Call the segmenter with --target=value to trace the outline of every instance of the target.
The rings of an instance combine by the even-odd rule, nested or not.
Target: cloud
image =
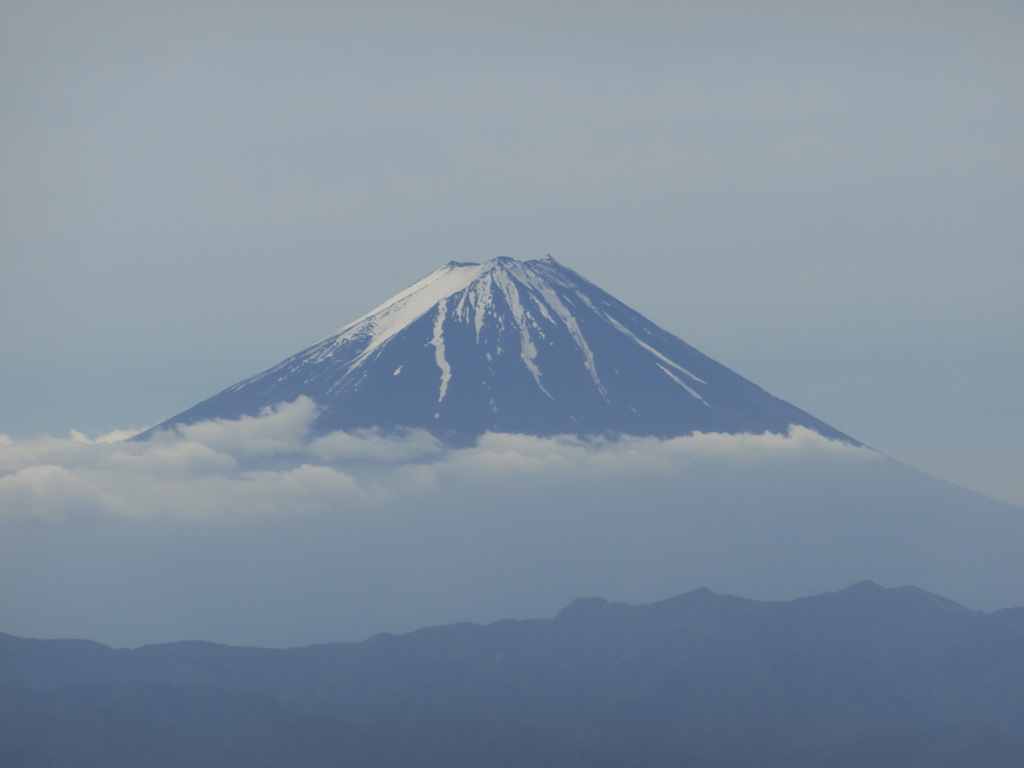
[[[113,519],[141,519],[159,517],[171,522],[221,521],[224,517],[300,513],[359,503],[362,496],[358,483],[341,469],[313,461],[309,451],[308,427],[317,410],[307,398],[264,412],[261,416],[236,420],[205,422],[158,434],[148,441],[112,440],[109,434],[92,440],[75,431],[66,440],[47,436],[18,443],[6,437],[0,444],[0,521],[21,518],[68,522],[105,517]]]
[[[697,434],[665,440],[642,437],[616,439],[486,434],[471,448],[447,448],[426,432],[411,430],[389,435],[373,430],[312,435],[310,428],[318,410],[311,399],[303,397],[237,420],[211,420],[162,432],[143,442],[123,439],[130,432],[120,431],[92,439],[75,430],[65,439],[46,436],[21,442],[0,437],[0,520],[29,517],[52,522],[77,519],[162,517],[192,523],[233,515],[279,515],[356,509],[404,497],[412,501],[427,489],[528,482],[538,484],[590,478],[671,477],[696,464],[755,465],[783,461],[877,460],[873,451],[825,438],[803,427],[792,427],[788,434]]]
[[[208,446],[220,453],[230,454],[242,458],[254,458],[284,454],[298,450],[308,442],[309,428],[317,413],[317,407],[311,399],[302,397],[291,403],[264,409],[258,417],[244,416],[236,420],[216,419],[178,427],[174,430],[156,434],[155,439],[161,443],[173,443],[182,440]]]
[[[632,602],[651,601],[700,586],[766,599],[801,596],[869,578],[888,584],[915,583],[983,608],[1024,602],[1024,574],[1018,562],[1024,536],[1022,512],[915,472],[865,448],[830,440],[796,427],[784,435],[699,434],[666,440],[632,437],[616,440],[488,434],[466,449],[446,447],[426,433],[337,432],[320,437],[309,434],[316,406],[304,398],[252,417],[190,425],[142,442],[73,434],[0,443],[0,631],[41,636],[82,636],[118,644],[197,638],[266,646],[360,638],[377,631],[402,631],[448,621],[549,615],[574,597],[593,594]]]

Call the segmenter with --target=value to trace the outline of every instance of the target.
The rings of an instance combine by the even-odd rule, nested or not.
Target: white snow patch
[[[622,333],[627,336],[644,349],[652,354],[659,359],[687,376],[693,380],[702,384],[707,384],[707,382],[701,379],[667,357],[649,345],[638,338],[620,323],[609,315],[604,314],[605,319],[609,321],[614,327]]]
[[[364,362],[371,353],[409,325],[448,297],[465,289],[486,269],[487,264],[450,264],[437,270],[325,339],[315,346],[316,352],[307,357],[307,362],[318,362],[333,355],[342,345],[357,340],[367,342],[348,370],[350,371]]]
[[[553,324],[559,320],[569,332],[571,337],[583,356],[585,366],[603,399],[611,402],[597,372],[593,354],[571,311],[567,308],[558,295],[551,287],[551,276],[539,274],[535,269],[531,269],[520,263],[516,263],[508,269],[517,279],[542,298],[534,303],[543,317]],[[514,293],[514,299],[509,290],[505,290],[524,338],[529,335],[524,322],[528,319],[543,339],[544,335],[535,319],[523,308],[517,291],[511,280],[504,280]],[[536,356],[536,349],[531,340],[530,345],[532,356]]]
[[[489,273],[482,276],[476,283],[473,291],[467,291],[465,299],[468,298],[472,307],[474,314],[475,337],[478,343],[486,315],[492,306],[492,275]]]
[[[431,342],[435,349],[435,360],[441,371],[441,378],[438,402],[442,402],[445,397],[451,376],[451,367],[445,357],[445,351],[443,333],[443,326],[446,315],[447,304],[442,301],[437,307],[437,315],[434,325],[434,334]]]
[[[541,382],[541,372],[536,363],[537,350],[529,329],[535,322],[530,314],[523,305],[519,292],[514,282],[504,273],[492,274],[492,279],[497,287],[501,289],[509,305],[513,319],[519,331],[520,339],[520,356],[524,364],[533,377],[537,386],[544,394],[553,399]]]
[[[694,390],[660,363],[656,363],[657,365],[664,373],[693,397],[701,401],[705,406],[710,407],[708,403]]]
[[[542,296],[546,304],[555,312],[557,317],[567,329],[583,356],[585,366],[605,402],[611,402],[597,372],[593,354],[573,314],[565,305],[557,294],[546,280],[537,280],[535,275],[530,274],[530,286]],[[592,308],[591,303],[580,292],[576,293]]]

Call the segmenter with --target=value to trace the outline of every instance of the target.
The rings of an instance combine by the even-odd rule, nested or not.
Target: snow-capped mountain
[[[580,434],[677,436],[694,432],[785,432],[791,423],[808,427],[826,436],[856,442],[809,414],[773,396],[661,328],[549,256],[528,262],[502,257],[483,263],[448,263],[340,330],[267,370],[237,384],[153,428],[160,429],[215,418],[233,419],[305,395],[322,408],[315,426],[320,431],[367,428],[422,428],[450,442],[467,442],[488,431],[539,435]]]

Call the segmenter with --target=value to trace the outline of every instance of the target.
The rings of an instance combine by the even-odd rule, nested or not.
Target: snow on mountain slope
[[[306,394],[320,406],[317,430],[423,428],[447,441],[465,443],[486,432],[515,432],[538,435],[574,434],[675,436],[695,432],[784,432],[791,423],[806,426],[826,436],[857,442],[795,407],[772,396],[664,330],[551,257],[521,262],[504,256],[482,264],[450,262],[340,330],[273,367],[231,387],[153,429],[214,418],[236,418]]]

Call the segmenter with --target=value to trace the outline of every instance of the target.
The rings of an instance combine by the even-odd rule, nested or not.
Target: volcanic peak
[[[550,256],[526,262],[503,256],[483,263],[449,262],[352,322],[308,348],[167,421],[161,427],[209,418],[236,418],[305,395],[321,406],[317,430],[421,428],[447,440],[468,443],[487,431],[547,435],[562,434],[678,436],[695,432],[784,432],[794,423],[828,436],[856,442],[791,405],[772,396],[664,330]]]

